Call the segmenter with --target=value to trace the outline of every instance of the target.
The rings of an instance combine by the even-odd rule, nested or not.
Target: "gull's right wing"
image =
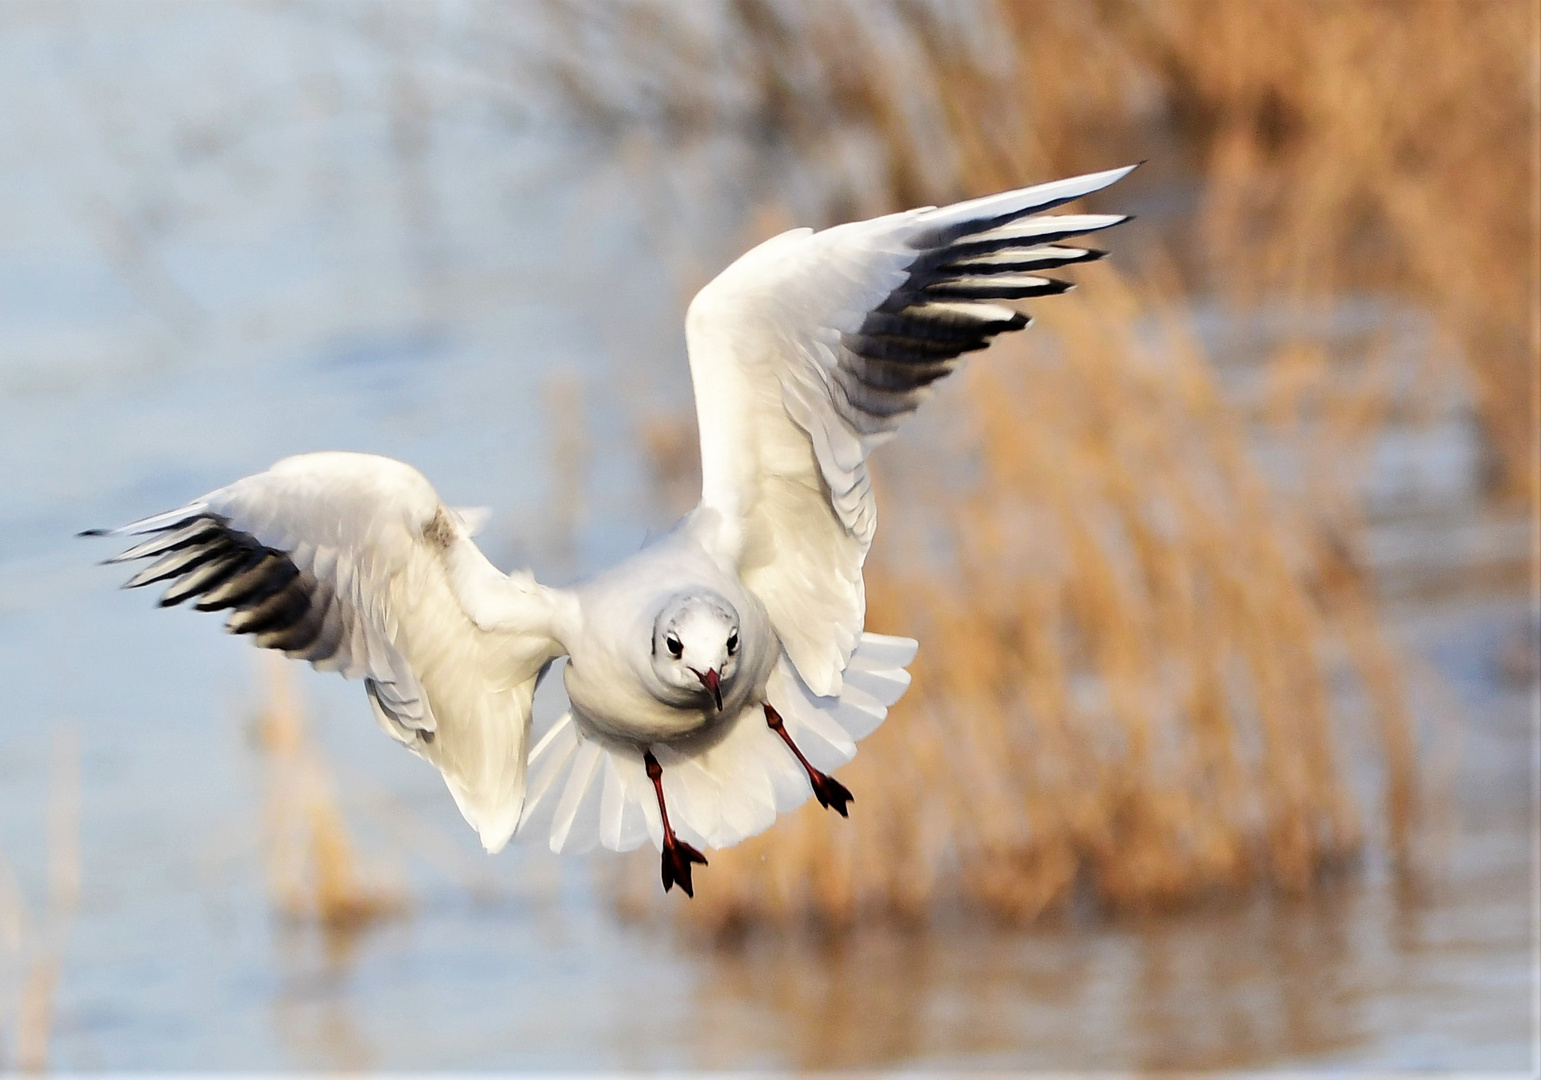
[[[701,438],[703,510],[717,514],[717,554],[736,563],[744,583],[761,599],[796,670],[816,695],[839,696],[845,668],[864,631],[862,566],[875,529],[876,511],[865,462],[968,352],[985,348],[996,335],[1029,325],[1012,303],[1066,291],[1071,286],[1043,272],[1097,258],[1101,252],[1061,242],[1119,224],[1124,216],[1043,213],[1112,184],[1131,170],[1121,168],[994,195],[946,207],[919,209],[818,231],[799,228],[768,240],[739,258],[698,293],[687,316],[687,342]]]
[[[555,635],[567,596],[541,586],[528,574],[505,575],[493,568],[470,538],[471,529],[459,513],[443,505],[426,478],[401,462],[363,454],[321,453],[290,458],[177,509],[96,535],[147,535],[112,561],[155,559],[126,583],[128,588],[169,581],[162,607],[193,599],[198,610],[229,610],[227,630],[254,635],[256,644],[363,681],[380,728],[438,767],[462,813],[490,852],[502,848],[517,826],[523,802],[532,695],[543,665],[564,652]]]

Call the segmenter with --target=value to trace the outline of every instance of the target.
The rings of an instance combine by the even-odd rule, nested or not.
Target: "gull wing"
[[[687,315],[687,340],[700,429],[703,483],[702,508],[720,515],[720,554],[736,562],[744,583],[760,597],[798,673],[816,695],[839,697],[844,669],[861,637],[865,604],[862,567],[877,521],[865,460],[929,395],[931,384],[954,370],[964,353],[985,348],[997,334],[1024,328],[1030,320],[1005,303],[1060,293],[1071,287],[1042,271],[1100,257],[1101,252],[1060,242],[1126,221],[1119,215],[1050,215],[1041,213],[1115,183],[1133,166],[994,195],[939,209],[926,208],[822,230],[797,229],[772,238],[742,256],[699,292]]]
[[[563,595],[538,585],[529,574],[505,575],[493,568],[469,537],[471,529],[459,513],[444,506],[425,477],[401,462],[363,454],[323,453],[290,458],[175,510],[96,535],[146,535],[145,539],[110,561],[155,560],[127,581],[126,588],[169,582],[160,604],[167,607],[192,599],[197,610],[230,612],[225,626],[233,633],[253,635],[256,644],[362,681],[380,728],[439,768],[458,806],[490,852],[501,849],[516,828],[524,798],[527,741],[534,688],[544,664],[564,652],[553,634]]]

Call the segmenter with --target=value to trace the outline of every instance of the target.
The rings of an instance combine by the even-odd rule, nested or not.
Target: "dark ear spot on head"
[[[440,505],[437,509],[433,518],[423,526],[422,535],[427,543],[442,550],[447,550],[457,537],[457,529],[445,507]]]

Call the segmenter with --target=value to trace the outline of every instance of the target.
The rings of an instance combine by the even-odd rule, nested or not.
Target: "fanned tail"
[[[805,770],[770,727],[758,702],[728,723],[686,741],[650,746],[661,765],[671,824],[683,842],[717,849],[731,846],[768,828],[778,816],[799,806],[814,794]],[[546,837],[554,853],[580,853],[598,847],[627,852],[649,841],[657,849],[663,847],[663,828],[654,792],[643,765],[643,746],[581,729],[569,712],[556,722],[530,754],[526,803],[518,834]],[[767,686],[767,698],[783,719],[787,732],[814,767],[829,772],[853,759],[858,741],[875,731],[911,682],[905,667],[913,658],[917,643],[908,639],[865,633],[844,673],[844,686],[838,698],[814,695],[783,655]]]

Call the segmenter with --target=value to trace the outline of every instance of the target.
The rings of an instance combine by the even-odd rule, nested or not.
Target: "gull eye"
[[[666,639],[666,645],[670,653],[676,658],[682,657],[683,651],[683,645],[681,641],[678,637],[671,633]]]
[[[726,646],[728,654],[732,655],[736,653],[738,647],[739,639],[737,631],[734,631],[727,640]]]

